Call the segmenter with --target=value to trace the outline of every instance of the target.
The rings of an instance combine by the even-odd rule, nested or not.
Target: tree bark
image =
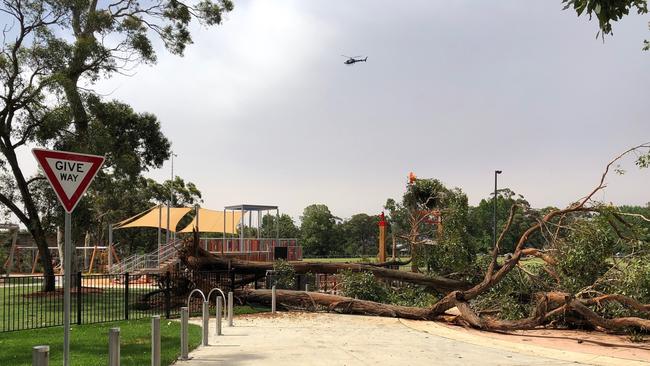
[[[17,157],[12,147],[3,145],[3,152],[10,166],[23,202],[26,212],[25,214],[11,202],[5,202],[5,204],[11,204],[9,207],[27,228],[31,234],[39,251],[40,258],[44,274],[44,280],[42,288],[43,291],[54,291],[55,287],[55,279],[51,256],[46,239],[46,236],[41,223],[37,208],[29,190],[28,184],[18,163]]]
[[[631,328],[650,330],[650,320],[636,317],[626,317],[610,319],[603,318],[585,305],[585,300],[572,299],[565,304],[559,304],[565,294],[559,293],[540,294],[535,310],[530,317],[518,320],[503,320],[491,317],[481,317],[473,311],[466,301],[458,301],[455,305],[461,314],[457,316],[439,313],[432,308],[423,308],[393,305],[316,292],[310,292],[287,290],[276,290],[276,300],[280,308],[305,310],[310,311],[325,311],[349,314],[388,317],[418,320],[444,321],[489,331],[508,331],[534,329],[548,324],[552,318],[572,309],[584,318],[591,325],[609,330],[620,330]],[[263,290],[242,289],[234,293],[243,302],[270,306],[272,299],[272,291],[267,289]]]
[[[315,310],[324,309],[331,312],[346,314],[366,315],[421,320],[432,320],[441,319],[441,317],[434,316],[429,309],[423,308],[390,305],[363,300],[359,300],[341,296],[314,292],[309,292],[285,290],[276,290],[276,300],[280,307],[305,309],[315,311]],[[234,294],[245,302],[258,304],[271,305],[271,290],[239,290]]]

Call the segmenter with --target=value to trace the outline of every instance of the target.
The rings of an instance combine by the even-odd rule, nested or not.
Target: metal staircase
[[[121,263],[113,265],[109,272],[112,274],[119,274],[128,272],[132,274],[149,273],[156,273],[166,268],[171,265],[175,264],[179,261],[178,254],[178,247],[180,247],[181,241],[180,239],[163,245],[157,249],[147,254],[135,254],[124,259]]]

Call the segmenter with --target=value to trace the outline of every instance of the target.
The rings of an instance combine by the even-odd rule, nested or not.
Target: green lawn
[[[234,306],[233,311],[234,315],[240,315],[253,314],[265,312],[270,312],[272,308],[256,306],[245,305],[243,306]],[[216,310],[211,308],[211,314],[214,315]]]
[[[377,257],[366,257],[365,259],[360,257],[353,257],[351,258],[303,258],[303,261],[310,262],[335,263],[347,263],[345,262],[354,263],[377,263]],[[400,270],[405,271],[411,271],[411,264],[403,266],[400,266]],[[408,260],[408,258],[402,258],[399,260],[404,261]]]
[[[303,261],[310,262],[314,262],[335,263],[343,263],[347,262],[354,263],[362,262],[364,260],[360,257],[355,257],[351,258],[303,258]],[[371,262],[375,262],[377,261],[375,257],[369,257],[365,260]]]
[[[108,329],[114,327],[120,327],[121,361],[121,366],[140,366],[150,364],[151,336],[151,319],[147,319],[78,326],[72,326],[71,337],[71,366],[105,366],[108,362]],[[4,333],[0,333],[0,365],[25,366],[30,366],[32,347],[38,345],[50,345],[50,365],[62,364],[63,332],[62,326],[43,329]],[[179,322],[161,319],[161,357],[162,365],[169,365],[175,361],[180,354],[180,326]],[[194,325],[190,325],[189,332],[189,340],[190,350],[195,348],[201,343],[201,327]]]

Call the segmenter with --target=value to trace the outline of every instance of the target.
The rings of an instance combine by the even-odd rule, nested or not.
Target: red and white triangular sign
[[[61,151],[48,150],[35,148],[32,151],[44,173],[57,195],[61,204],[68,213],[72,212],[92,181],[104,162],[105,158],[101,156],[92,155]]]

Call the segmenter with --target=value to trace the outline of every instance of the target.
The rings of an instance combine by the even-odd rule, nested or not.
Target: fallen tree
[[[590,285],[577,288],[572,292],[562,291],[564,279],[573,276],[561,267],[564,260],[556,251],[544,251],[533,248],[525,248],[528,238],[539,231],[549,236],[548,243],[552,246],[570,239],[570,235],[564,235],[561,231],[573,232],[581,228],[573,228],[564,224],[572,217],[578,217],[584,222],[590,223],[601,214],[609,224],[615,225],[607,215],[613,214],[609,208],[592,200],[595,194],[605,188],[605,178],[616,162],[626,155],[641,150],[650,151],[650,144],[644,144],[628,150],[608,163],[597,186],[583,198],[563,209],[555,209],[547,212],[519,236],[512,255],[499,261],[500,246],[517,210],[517,206],[512,207],[508,219],[491,251],[489,262],[481,280],[471,286],[463,282],[442,277],[431,277],[418,273],[403,272],[365,264],[290,262],[296,273],[336,273],[340,271],[369,272],[379,279],[400,281],[434,289],[445,296],[430,307],[420,307],[400,306],[328,294],[283,290],[277,292],[279,303],[286,307],[312,311],[323,310],[345,313],[427,320],[443,320],[490,331],[506,331],[552,325],[560,323],[587,324],[595,329],[613,331],[634,329],[644,331],[650,331],[650,305],[620,293],[607,293],[596,289],[600,282],[612,282],[603,277],[610,274],[609,270]],[[530,315],[516,319],[505,319],[491,315],[495,313],[478,311],[474,306],[477,299],[491,291],[498,291],[498,287],[514,269],[518,269],[535,281],[541,281],[535,274],[522,268],[520,263],[524,256],[532,256],[542,259],[545,270],[554,280],[547,291],[536,292],[532,298]],[[182,249],[181,260],[189,267],[196,270],[223,269],[232,268],[239,272],[259,275],[273,269],[273,264],[221,258],[204,251],[195,244],[196,240]],[[256,303],[271,304],[270,290],[241,290],[236,293],[242,301]],[[622,240],[630,240],[637,243],[643,240],[633,235],[625,235],[620,228],[613,229]],[[617,313],[608,313],[601,310],[607,304],[614,304],[620,308]],[[620,214],[614,213],[613,217],[625,227],[631,227]],[[597,264],[588,262],[582,268],[589,269]],[[613,268],[623,273],[615,262]],[[458,309],[452,314],[447,312],[453,308]]]
[[[601,211],[601,204],[590,204],[593,196],[598,192],[605,188],[605,179],[615,163],[625,156],[633,152],[650,149],[650,142],[630,149],[619,155],[607,164],[598,184],[589,194],[566,208],[549,212],[520,236],[512,256],[504,261],[503,265],[498,265],[498,257],[501,242],[512,221],[516,209],[515,205],[511,210],[509,218],[492,251],[490,263],[481,282],[467,290],[452,291],[432,306],[431,310],[435,315],[439,315],[454,307],[459,309],[462,320],[477,328],[493,330],[512,330],[539,326],[549,319],[549,315],[555,314],[560,310],[565,312],[572,310],[579,314],[588,322],[597,327],[613,330],[627,327],[645,330],[650,330],[650,320],[636,317],[626,317],[615,319],[605,319],[587,307],[588,301],[573,299],[565,293],[563,303],[555,307],[549,307],[549,296],[545,295],[539,300],[531,317],[520,321],[510,322],[481,317],[470,307],[470,301],[485,293],[496,285],[517,266],[524,255],[536,255],[544,260],[548,266],[552,266],[556,263],[554,259],[537,251],[532,251],[525,248],[526,240],[535,232],[553,226],[553,220],[559,218],[560,223],[565,216],[580,213],[596,213]],[[646,306],[628,297],[621,295],[604,295],[604,300],[619,302],[624,305],[634,304],[637,311],[642,311],[646,316],[650,315]],[[559,229],[554,234],[558,235]]]
[[[347,270],[355,272],[367,271],[373,273],[376,277],[386,280],[398,281],[423,286],[444,293],[455,290],[470,288],[470,284],[462,281],[441,277],[390,269],[379,266],[357,263],[331,263],[296,261],[288,262],[294,269],[297,274],[317,273],[322,274],[335,274]],[[234,269],[236,273],[264,275],[273,268],[273,263],[248,261],[217,256],[197,246],[198,240],[187,241],[185,246],[179,250],[179,255],[183,264],[195,271],[223,270]]]
[[[287,290],[276,290],[276,300],[280,309],[294,309],[306,311],[323,311],[350,314],[387,317],[421,320],[443,321],[490,331],[506,331],[532,329],[549,324],[555,319],[572,311],[583,316],[585,321],[595,327],[610,330],[619,330],[629,328],[636,328],[642,330],[650,330],[650,320],[638,317],[624,317],[612,319],[606,319],[587,307],[594,304],[594,299],[573,299],[568,294],[558,293],[546,293],[538,294],[538,300],[532,315],[526,318],[517,320],[505,320],[480,316],[464,301],[457,302],[457,312],[450,314],[446,312],[440,313],[434,308],[424,308],[393,305],[323,293]],[[246,303],[270,306],[272,301],[272,291],[267,289],[254,290],[250,289],[237,290],[235,294],[241,303]],[[637,309],[644,309],[645,315],[650,315],[650,305],[638,304],[634,300],[620,295],[600,299],[603,301],[613,301],[630,305]]]
[[[360,300],[347,297],[323,293],[286,290],[276,290],[276,300],[280,308],[291,309],[297,309],[311,311],[320,311],[322,310],[339,313],[401,318],[419,320],[435,320],[443,317],[437,317],[433,315],[429,309],[423,308],[400,306],[380,303],[364,300]],[[244,289],[236,292],[235,295],[243,302],[255,304],[271,305],[271,290],[256,290]]]

